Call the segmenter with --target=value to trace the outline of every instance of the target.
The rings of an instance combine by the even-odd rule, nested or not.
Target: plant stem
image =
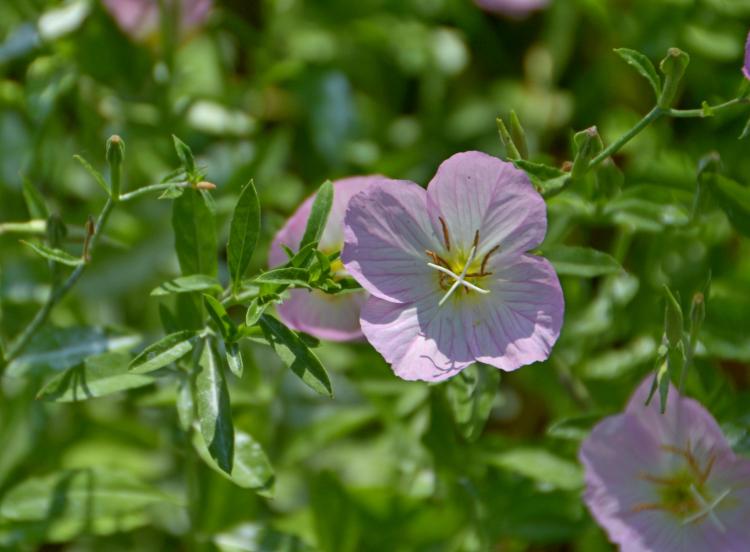
[[[714,106],[709,106],[707,111],[701,108],[697,109],[689,109],[685,110],[671,109],[667,111],[667,114],[672,117],[679,118],[704,118],[711,115],[716,112],[722,111],[733,106],[750,103],[750,98],[736,98]]]
[[[42,307],[23,331],[9,346],[6,352],[5,360],[7,364],[20,355],[38,329],[44,324],[55,305],[60,302],[78,281],[89,263],[82,263],[74,270],[63,284],[53,290]],[[108,198],[97,220],[94,233],[89,244],[88,251],[92,254],[103,232],[104,227],[114,206],[114,200]]]
[[[590,170],[621,149],[627,143],[653,122],[665,114],[665,111],[656,106],[634,126],[618,139],[603,150],[595,157],[591,161],[588,166],[588,170]]]
[[[143,195],[153,192],[166,190],[170,188],[170,187],[185,188],[191,187],[191,184],[187,182],[181,182],[177,183],[162,183],[145,186],[130,192],[119,195],[119,201],[123,202],[131,200]]]

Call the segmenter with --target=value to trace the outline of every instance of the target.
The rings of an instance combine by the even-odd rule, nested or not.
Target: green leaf
[[[652,87],[657,98],[660,96],[662,87],[659,75],[650,59],[638,51],[626,48],[618,48],[613,50],[627,63],[636,69],[639,74],[648,80]]]
[[[259,323],[266,340],[274,349],[279,356],[301,380],[318,393],[332,397],[333,392],[329,378],[323,366],[318,358],[305,344],[298,335],[272,316],[264,314],[260,318]]]
[[[684,328],[684,318],[681,306],[672,293],[668,286],[664,284],[664,290],[666,299],[665,316],[665,329],[664,333],[666,336],[670,347],[675,347],[682,343]]]
[[[172,136],[176,153],[189,177],[195,176],[196,168],[194,157],[191,148],[176,136]]]
[[[179,277],[165,282],[161,284],[150,292],[152,296],[160,296],[201,291],[221,291],[221,286],[218,280],[213,277],[200,274]]]
[[[742,235],[750,237],[750,188],[743,186],[736,182],[720,174],[714,173],[706,177],[708,181],[708,188],[719,206],[728,217],[733,227]]]
[[[234,461],[230,471],[222,469],[207,448],[203,437],[196,431],[193,436],[193,444],[198,453],[210,467],[240,487],[259,491],[263,494],[269,495],[274,482],[274,471],[261,445],[250,435],[240,430],[235,430],[233,446],[234,454]]]
[[[61,328],[47,326],[39,330],[21,355],[9,363],[6,374],[10,377],[23,377],[33,374],[44,374],[50,371],[61,371],[79,364],[87,357],[111,351],[129,350],[140,342],[141,338],[138,334],[109,331],[97,328],[76,326]]]
[[[264,283],[279,284],[294,285],[306,287],[310,287],[308,283],[310,275],[308,269],[289,267],[284,268],[279,268],[270,270],[263,273],[254,278],[254,283]]]
[[[230,371],[239,378],[242,378],[244,367],[244,363],[241,351],[238,343],[230,343],[226,345],[226,358]]]
[[[203,274],[214,278],[217,273],[217,238],[214,218],[202,195],[196,189],[186,189],[182,195],[174,200],[173,205],[172,224],[175,236],[175,247],[183,275]]]
[[[51,248],[45,245],[21,240],[21,243],[31,248],[34,252],[48,260],[70,266],[77,266],[83,264],[84,260],[80,257],[75,257],[60,249],[55,248]]]
[[[56,376],[44,386],[37,396],[38,399],[60,402],[70,402],[99,397],[126,390],[145,386],[154,383],[154,378],[128,372],[128,362],[130,358],[128,354],[115,352],[85,358],[84,366],[74,367]]]
[[[526,172],[534,185],[539,192],[546,197],[551,197],[562,191],[572,178],[570,173],[561,170],[561,169],[540,163],[532,162],[521,159],[516,159],[512,161],[516,167]]]
[[[220,552],[315,552],[315,549],[303,542],[300,538],[293,534],[277,531],[270,526],[254,523],[243,523],[213,537],[213,542]]]
[[[23,178],[22,189],[22,193],[31,219],[38,219],[45,220],[49,218],[50,214],[45,201],[40,192],[32,182],[26,178]]]
[[[490,366],[475,364],[465,369],[446,383],[446,395],[457,426],[463,437],[469,441],[475,441],[480,435],[488,419],[497,391],[500,379],[500,371]]]
[[[565,490],[577,490],[583,486],[582,469],[575,463],[555,455],[546,450],[537,448],[518,448],[505,452],[488,455],[486,459],[487,463],[519,474],[554,488]]]
[[[260,305],[256,299],[250,302],[247,310],[245,320],[245,324],[248,328],[256,325],[268,306],[268,304]]]
[[[319,242],[325,228],[326,224],[333,202],[333,187],[331,181],[326,181],[320,187],[314,200],[303,237],[299,245],[300,250],[312,243]]]
[[[551,262],[559,275],[568,275],[589,278],[621,272],[622,268],[616,260],[608,254],[587,247],[555,245],[544,252],[544,256]]]
[[[243,189],[235,206],[230,226],[230,232],[227,247],[227,259],[230,276],[236,290],[240,284],[243,276],[246,271],[256,247],[260,231],[260,206],[256,190],[252,179]]]
[[[209,295],[204,294],[203,297],[205,305],[210,316],[216,325],[225,341],[230,342],[235,341],[237,337],[238,329],[234,322],[230,318],[225,308],[220,301]]]
[[[195,420],[195,408],[190,379],[182,377],[177,388],[177,393],[176,406],[180,427],[187,432],[192,426]]]
[[[96,467],[98,468],[61,470],[44,476],[29,478],[12,488],[4,497],[0,506],[0,518],[17,522],[45,522],[48,530],[55,525],[67,524],[67,533],[71,536],[83,531],[96,534],[107,534],[117,530],[119,520],[120,531],[128,526],[128,516],[140,512],[153,505],[161,503],[175,503],[175,499],[145,483],[129,473]]]
[[[86,159],[79,155],[73,155],[74,159],[78,161],[83,167],[92,177],[100,187],[104,190],[108,197],[112,195],[109,187],[101,173],[94,168]]]
[[[231,409],[229,393],[222,365],[212,340],[207,338],[204,342],[195,380],[195,400],[200,431],[211,457],[222,471],[232,473],[233,467],[235,434],[231,414]]]
[[[132,373],[140,374],[154,371],[164,367],[180,359],[193,349],[193,343],[196,336],[196,332],[189,330],[183,330],[168,335],[144,349],[138,356],[131,361],[129,368]]]
[[[595,424],[599,422],[602,418],[602,413],[593,413],[563,418],[553,423],[547,430],[547,435],[555,438],[576,441],[580,441],[586,438]]]

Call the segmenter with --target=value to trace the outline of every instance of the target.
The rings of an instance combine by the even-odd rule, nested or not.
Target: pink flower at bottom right
[[[623,413],[608,417],[597,424],[583,443],[579,455],[585,470],[586,487],[584,500],[593,517],[622,552],[746,552],[750,549],[750,459],[736,456],[713,416],[697,401],[680,395],[674,387],[670,389],[665,414],[660,413],[658,397],[645,407],[651,381],[648,377],[637,389]]]

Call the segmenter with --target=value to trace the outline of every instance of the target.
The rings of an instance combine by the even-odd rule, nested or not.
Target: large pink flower
[[[715,420],[698,402],[680,395],[674,388],[670,388],[665,415],[660,413],[658,398],[645,407],[650,385],[649,377],[636,391],[622,414],[606,418],[596,426],[582,445],[580,458],[585,468],[586,489],[584,499],[593,516],[623,552],[743,552],[750,549],[750,460],[736,457]]]
[[[544,8],[549,2],[549,0],[474,0],[477,5],[487,11],[499,13],[513,17],[522,17],[530,12]]]
[[[342,259],[349,273],[372,295],[363,308],[360,321],[365,338],[391,363],[396,374],[404,379],[432,381],[447,379],[477,360],[507,371],[547,358],[559,334],[563,316],[563,296],[557,276],[548,260],[524,253],[540,244],[546,232],[546,206],[524,173],[511,164],[479,152],[465,152],[450,157],[441,166],[426,190],[411,182],[377,183],[351,199],[346,215]]]
[[[104,6],[111,14],[121,29],[136,40],[144,40],[160,31],[160,11],[159,0],[103,0]],[[179,36],[183,37],[201,25],[207,17],[212,5],[213,0],[181,0],[175,5],[173,0],[165,0],[164,5],[169,9],[173,7],[179,11],[179,24],[177,29]]]
[[[366,292],[358,291],[335,295],[331,295],[318,291],[296,289],[290,291],[290,297],[277,307],[279,315],[286,324],[297,330],[306,332],[319,338],[334,341],[343,341],[360,339],[362,334],[359,321],[360,311],[367,298]],[[328,254],[339,251],[343,245],[344,215],[350,199],[376,182],[388,180],[379,176],[367,176],[346,178],[333,182],[334,196],[332,208],[323,234],[319,244],[320,249]],[[269,253],[269,265],[274,266],[286,263],[288,258],[281,246],[285,245],[293,250],[297,249],[303,236],[314,198],[310,197],[300,206],[274,238]],[[347,274],[339,261],[337,273],[343,277]]]

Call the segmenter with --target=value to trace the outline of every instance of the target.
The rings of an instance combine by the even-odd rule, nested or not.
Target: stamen
[[[723,499],[730,493],[730,489],[726,489],[721,493],[712,501],[708,503],[692,483],[689,489],[693,497],[701,508],[699,511],[682,520],[682,524],[686,525],[707,516],[722,533],[726,531],[725,527],[719,519],[714,510]]]
[[[485,271],[487,263],[491,255],[500,248],[500,245],[498,244],[489,251],[485,256],[481,264],[480,273],[484,275],[486,274]]]
[[[455,280],[459,280],[460,276],[461,275],[457,275],[449,269],[444,268],[443,266],[437,265],[433,263],[427,263],[428,266],[435,269],[439,271],[443,274],[450,276]],[[480,288],[470,282],[463,280],[461,283],[467,288],[482,294],[487,294],[491,291],[484,289]],[[467,274],[463,277],[467,277],[472,276]]]
[[[442,217],[438,217],[441,224],[444,240],[447,252],[448,251],[450,251],[451,247],[449,233],[447,225],[445,221]]]
[[[475,234],[473,241],[473,248],[477,248],[478,247],[479,235],[479,231],[477,230],[476,229]]]

